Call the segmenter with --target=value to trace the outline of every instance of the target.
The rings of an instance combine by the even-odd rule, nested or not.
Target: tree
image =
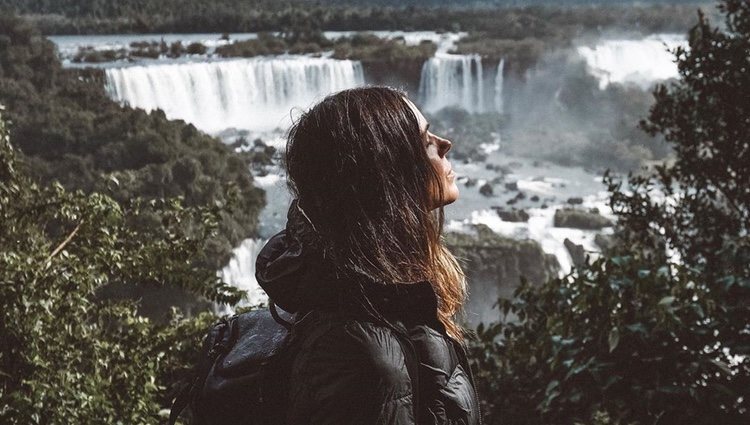
[[[482,392],[492,395],[484,401],[489,422],[508,424],[572,423],[663,424],[738,424],[750,421],[750,190],[750,102],[750,3],[740,0],[723,0],[718,7],[726,18],[726,30],[713,29],[702,14],[689,35],[689,49],[675,50],[681,78],[675,83],[655,89],[655,103],[642,127],[652,134],[661,133],[674,150],[673,158],[650,173],[629,177],[626,183],[608,177],[612,208],[619,215],[618,245],[609,255],[540,287],[521,285],[514,300],[499,303],[503,312],[516,314],[520,321],[480,327],[472,351]]]
[[[45,186],[36,185],[21,171],[23,167],[9,141],[4,123],[0,118],[0,341],[0,422],[8,424],[72,423],[159,423],[159,412],[169,399],[164,390],[173,390],[174,383],[184,375],[207,323],[215,319],[212,314],[202,314],[188,320],[176,314],[168,325],[159,325],[138,314],[136,302],[104,300],[100,295],[107,286],[119,283],[181,287],[215,302],[235,304],[244,294],[218,280],[214,269],[197,267],[196,260],[207,242],[217,232],[220,207],[185,207],[180,199],[137,200],[121,204],[104,195],[67,190],[57,183]],[[147,227],[133,225],[146,214],[160,217],[158,225]],[[181,224],[188,220],[199,224],[187,232]]]

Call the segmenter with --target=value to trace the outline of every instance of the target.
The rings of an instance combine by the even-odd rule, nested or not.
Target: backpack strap
[[[171,407],[170,415],[169,416],[168,425],[175,425],[176,422],[179,416],[184,410],[186,408],[190,401],[193,386],[195,385],[195,381],[193,384],[187,384],[180,390]]]
[[[207,378],[213,364],[220,354],[226,351],[226,347],[223,343],[225,333],[229,330],[231,317],[229,320],[222,318],[212,329],[219,327],[218,335],[212,343],[211,347],[204,346],[203,353],[206,353],[199,364],[197,370],[195,377],[192,382],[187,384],[180,390],[171,407],[168,425],[175,425],[179,416],[189,404],[194,395],[194,392],[201,388]]]
[[[420,424],[419,411],[419,376],[418,371],[420,362],[418,358],[416,349],[405,331],[387,321],[384,324],[393,331],[404,354],[405,363],[408,375],[412,384],[413,408],[416,422]]]
[[[271,314],[273,318],[277,323],[281,325],[289,331],[291,331],[292,323],[288,322],[281,317],[276,309],[276,306],[272,299],[269,298],[268,305],[269,303],[269,309]]]

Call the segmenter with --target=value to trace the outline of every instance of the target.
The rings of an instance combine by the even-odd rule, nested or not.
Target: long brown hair
[[[407,103],[403,93],[387,87],[368,87],[342,91],[329,96],[301,116],[292,127],[287,140],[286,159],[289,187],[325,245],[325,253],[339,268],[355,273],[364,274],[381,283],[402,283],[430,280],[438,299],[438,317],[452,337],[460,340],[463,332],[453,318],[463,304],[466,292],[464,275],[454,256],[448,251],[441,239],[444,216],[442,207],[435,210],[431,208],[434,188],[442,196],[442,181],[428,159],[416,116]]]

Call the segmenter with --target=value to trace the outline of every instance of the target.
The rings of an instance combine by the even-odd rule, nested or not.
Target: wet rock
[[[468,154],[469,163],[470,162],[478,163],[486,161],[487,157],[487,155],[474,149],[472,149]]]
[[[476,185],[477,183],[477,179],[475,178],[470,178],[466,180],[465,185],[467,187],[472,187]]]
[[[599,233],[595,235],[594,241],[597,246],[601,249],[603,253],[606,253],[612,249],[615,245],[615,237],[611,235],[607,235]]]
[[[494,191],[492,185],[488,183],[483,184],[479,189],[480,194],[481,194],[487,197],[490,197],[494,195]]]
[[[564,227],[581,229],[586,230],[597,230],[614,225],[612,221],[598,214],[595,214],[585,210],[569,208],[555,210],[554,221],[554,227]]]
[[[527,212],[521,209],[515,209],[507,210],[501,207],[492,207],[503,221],[512,222],[526,222],[529,220],[529,216]]]
[[[568,205],[569,204],[574,205],[579,205],[583,203],[583,199],[579,197],[572,197],[567,200]]]
[[[534,195],[529,198],[531,200],[529,201],[535,202],[539,202],[540,198],[538,197],[540,196]]]
[[[539,207],[542,209],[546,209],[550,207],[545,203],[544,203]]]
[[[517,191],[518,189],[518,185],[516,181],[512,182],[509,182],[504,184],[505,189],[512,191]]]
[[[567,238],[565,238],[563,243],[570,255],[574,266],[579,267],[585,265],[586,261],[585,255],[586,257],[585,251],[582,245],[577,244],[573,242]]]

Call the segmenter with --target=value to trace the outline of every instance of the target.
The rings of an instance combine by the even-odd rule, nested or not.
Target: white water
[[[485,76],[481,56],[475,54],[463,55],[446,53],[438,51],[435,56],[427,60],[422,67],[418,96],[424,109],[429,112],[434,112],[446,107],[458,107],[472,113],[495,112],[503,113],[504,109],[503,89],[504,83],[504,59],[500,60],[493,76]]]
[[[485,112],[484,102],[485,90],[481,57],[477,55],[459,55],[444,53],[437,53],[434,57],[427,60],[422,67],[419,91],[419,97],[425,110],[432,112],[451,106],[459,107],[470,112]]]
[[[590,252],[600,252],[593,239],[597,233],[612,233],[610,227],[598,231],[553,227],[555,209],[570,207],[566,200],[578,196],[583,199],[582,209],[597,208],[604,217],[615,219],[607,203],[608,194],[605,190],[600,176],[579,167],[569,167],[512,156],[498,148],[500,144],[487,144],[485,151],[488,155],[486,163],[504,165],[510,170],[501,183],[494,184],[494,195],[490,197],[479,194],[479,187],[497,177],[497,173],[486,168],[483,163],[462,163],[454,160],[453,167],[458,176],[460,196],[456,203],[445,208],[448,231],[468,232],[473,224],[484,224],[497,233],[515,239],[531,239],[539,243],[543,251],[556,257],[560,266],[560,274],[567,274],[573,265],[572,257],[563,243],[566,238]],[[528,222],[504,222],[491,207],[502,207],[508,210],[515,208],[523,209],[529,216]],[[527,197],[512,206],[506,203],[521,191]],[[504,188],[504,182],[516,182],[519,191],[510,191]],[[472,187],[465,186],[466,178],[479,179]],[[531,196],[537,196],[539,201],[532,201]],[[542,209],[542,203],[548,207]]]
[[[260,288],[255,277],[255,264],[256,258],[262,247],[265,245],[266,241],[261,239],[245,239],[239,246],[234,249],[232,258],[228,264],[218,273],[223,281],[237,288],[247,291],[247,299],[239,305],[256,305],[267,302],[267,296],[264,291]]]
[[[603,40],[592,46],[578,46],[577,51],[586,62],[590,73],[598,78],[602,89],[613,83],[628,84],[634,84],[644,89],[648,89],[655,81],[678,77],[678,70],[674,60],[674,56],[669,50],[681,46],[688,46],[683,35],[677,35],[664,34],[650,36],[643,39],[617,39]]]
[[[249,129],[259,131],[288,127],[290,120],[290,111],[294,108],[305,109],[329,93],[362,85],[364,80],[361,64],[355,61],[299,56],[281,56],[207,62],[174,63],[130,66],[106,69],[107,89],[113,98],[124,103],[147,110],[163,109],[169,119],[182,119],[205,131],[213,133],[229,128]]]
[[[504,111],[503,87],[504,85],[504,67],[505,63],[504,59],[501,59],[498,64],[495,80],[495,90],[494,103],[495,111],[502,114]]]

